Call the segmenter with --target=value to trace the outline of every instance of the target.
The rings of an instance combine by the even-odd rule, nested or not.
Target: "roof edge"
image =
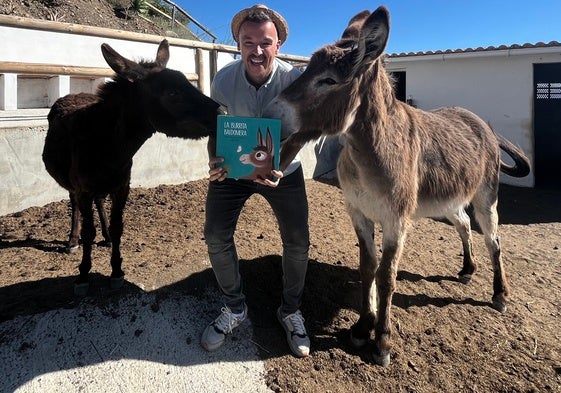
[[[552,48],[559,47],[561,50],[561,43],[557,41],[551,41],[547,43],[541,42],[533,44],[529,43],[521,44],[514,44],[509,46],[505,45],[484,47],[460,49],[451,50],[453,49],[429,51],[391,53],[386,54],[388,58],[398,58],[422,56],[446,55],[459,54],[463,54],[510,50],[529,49],[548,48]]]

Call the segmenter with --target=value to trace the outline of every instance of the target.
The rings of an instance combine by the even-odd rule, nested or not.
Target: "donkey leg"
[[[121,238],[123,231],[123,213],[129,193],[129,187],[128,184],[110,195],[112,202],[109,232],[112,243],[111,261],[112,273],[111,272],[110,287],[113,289],[117,289],[123,286],[124,280],[124,273],[122,269],[122,259],[120,250]]]
[[[406,229],[402,218],[398,218],[395,222],[390,225],[383,225],[383,236],[382,255],[380,265],[376,274],[376,284],[378,292],[378,313],[375,328],[375,336],[373,357],[376,364],[383,366],[388,366],[390,362],[390,351],[392,346],[391,339],[391,307],[393,294],[395,290],[398,266],[406,236]]]
[[[104,208],[105,197],[96,197],[94,200],[98,213],[100,220],[101,229],[104,240],[100,245],[108,247],[111,247],[111,238],[109,234],[108,227],[108,220],[105,207]]]
[[[472,246],[472,238],[471,233],[470,218],[463,208],[461,206],[456,213],[446,216],[454,225],[461,238],[463,249],[463,268],[458,274],[460,282],[467,284],[470,282],[473,274],[476,270],[476,263],[474,262],[474,258]]]
[[[348,210],[350,214],[354,228],[358,238],[359,246],[359,270],[362,283],[361,294],[361,306],[360,319],[351,327],[351,341],[353,345],[357,347],[364,346],[368,341],[375,324],[377,300],[376,299],[376,290],[374,278],[378,267],[374,238],[374,224],[359,211],[349,206]]]
[[[88,275],[91,269],[92,264],[91,259],[92,246],[95,238],[95,228],[93,220],[93,210],[92,212],[93,196],[86,194],[79,194],[77,197],[80,213],[82,217],[82,223],[81,234],[83,254],[79,269],[80,274],[75,284],[74,291],[76,295],[82,296],[86,295],[89,287]]]
[[[493,288],[492,307],[503,314],[506,310],[507,306],[507,300],[510,292],[501,254],[500,239],[498,233],[497,197],[495,195],[491,203],[485,203],[485,201],[474,201],[475,216],[483,232],[487,248],[489,252],[493,268],[494,279],[493,280]]]
[[[69,194],[71,206],[71,229],[68,243],[66,249],[67,253],[72,253],[76,252],[79,246],[81,223],[82,218],[80,212],[78,204],[77,195],[71,191]]]

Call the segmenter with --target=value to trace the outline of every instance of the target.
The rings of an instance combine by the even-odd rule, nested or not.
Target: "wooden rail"
[[[0,61],[0,73],[11,73],[33,75],[69,75],[83,77],[90,77],[94,78],[101,77],[111,77],[115,74],[113,70],[109,68],[77,66],[70,66],[55,64],[32,63],[6,62]],[[199,81],[199,75],[195,73],[189,73],[185,76],[191,81]]]

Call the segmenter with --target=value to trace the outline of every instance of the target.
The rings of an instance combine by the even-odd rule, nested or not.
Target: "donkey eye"
[[[176,89],[170,89],[168,92],[168,96],[173,97],[174,97],[178,94],[178,90]]]
[[[255,154],[255,158],[259,161],[262,161],[266,159],[267,156],[268,155],[263,152],[258,152]]]
[[[318,84],[323,85],[333,85],[338,83],[332,78],[325,78],[320,80],[319,80]]]

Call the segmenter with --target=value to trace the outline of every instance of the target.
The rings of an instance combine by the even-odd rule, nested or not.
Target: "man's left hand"
[[[265,179],[261,179],[259,178],[254,180],[254,182],[274,188],[278,186],[280,180],[283,176],[283,171],[273,170],[271,172],[273,179],[277,179],[275,180]]]

